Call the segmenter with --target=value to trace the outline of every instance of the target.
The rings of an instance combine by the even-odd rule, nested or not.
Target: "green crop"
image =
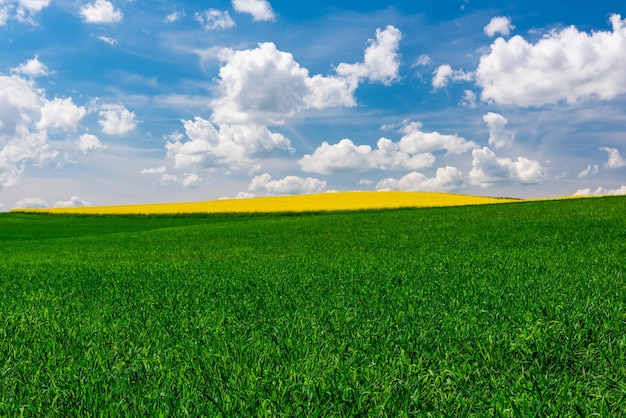
[[[600,198],[441,208],[274,215],[160,217],[156,216],[101,217],[7,213],[0,215],[0,416],[462,416],[625,416],[626,405],[626,197]]]

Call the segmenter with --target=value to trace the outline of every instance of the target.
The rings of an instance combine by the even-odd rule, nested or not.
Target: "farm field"
[[[489,197],[443,193],[376,191],[378,192],[346,192],[264,197],[248,199],[228,199],[198,202],[186,202],[138,205],[104,206],[90,206],[67,208],[29,209],[21,209],[22,212],[44,212],[58,214],[177,214],[204,213],[265,213],[288,212],[309,212],[370,209],[385,209],[415,207],[438,207],[501,203],[519,201],[518,199]]]
[[[171,216],[97,216],[0,213],[0,416],[344,416],[626,416],[626,196],[471,206],[282,214],[227,214]]]

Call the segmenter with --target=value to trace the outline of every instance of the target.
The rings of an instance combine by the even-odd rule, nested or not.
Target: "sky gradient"
[[[472,0],[301,2],[277,0],[190,1],[94,0],[0,0],[0,212],[17,207],[56,207],[205,200],[333,191],[372,190],[439,191],[489,196],[542,197],[593,194],[626,194],[626,5],[623,1],[577,2],[565,8],[553,1],[476,1]]]

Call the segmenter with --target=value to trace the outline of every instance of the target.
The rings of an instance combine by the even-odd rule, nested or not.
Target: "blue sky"
[[[0,210],[32,206],[65,206],[186,201],[349,190],[415,190],[526,198],[592,194],[626,194],[626,2],[612,1],[563,3],[547,1],[477,1],[473,0],[301,2],[270,0],[195,1],[87,0],[0,0]]]

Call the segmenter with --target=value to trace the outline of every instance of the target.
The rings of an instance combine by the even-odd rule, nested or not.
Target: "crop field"
[[[306,212],[395,208],[460,206],[480,204],[505,203],[516,201],[516,199],[465,195],[444,193],[406,192],[350,192],[311,194],[265,197],[249,199],[229,199],[200,202],[191,202],[139,205],[105,206],[91,206],[67,208],[27,209],[22,209],[21,212],[42,212],[59,214],[170,214],[211,213],[265,213],[288,212]]]
[[[224,214],[172,216],[101,216],[0,213],[0,416],[256,416],[260,417],[337,416],[626,416],[626,197],[596,198],[453,207],[280,214]]]

